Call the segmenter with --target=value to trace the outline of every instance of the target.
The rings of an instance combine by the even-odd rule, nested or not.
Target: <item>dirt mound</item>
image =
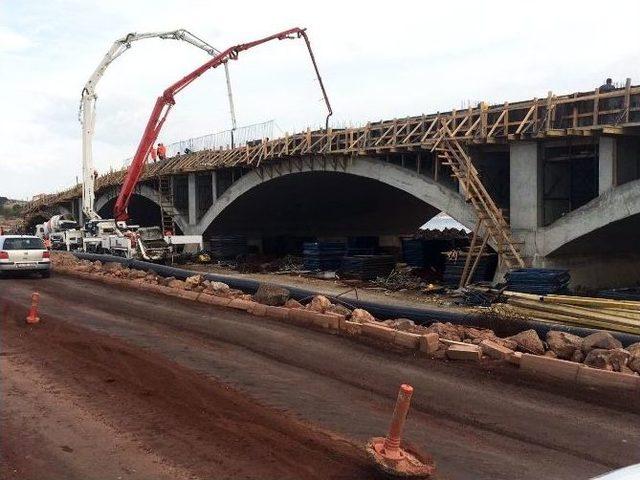
[[[353,444],[295,420],[285,414],[254,403],[242,393],[171,362],[154,353],[134,348],[121,340],[70,326],[50,316],[33,329],[24,325],[24,307],[9,305],[4,308],[2,323],[4,335],[3,349],[29,351],[29,359],[80,394],[94,408],[104,414],[104,420],[120,431],[128,432],[147,447],[172,463],[205,478],[318,478],[377,478],[361,449]]]

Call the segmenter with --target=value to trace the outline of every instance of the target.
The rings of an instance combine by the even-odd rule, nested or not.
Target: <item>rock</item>
[[[301,304],[301,303],[294,299],[289,299],[284,305],[284,307],[295,309],[301,309],[305,307]]]
[[[506,338],[494,337],[488,339],[502,346],[511,350],[516,350],[517,346],[518,346],[516,341]]]
[[[420,350],[428,355],[433,355],[439,350],[440,346],[439,338],[438,334],[434,333],[428,333],[421,335],[419,346]]]
[[[518,349],[524,352],[539,355],[543,355],[545,351],[544,345],[542,341],[535,330],[530,329],[507,338],[516,341]]]
[[[627,366],[622,366],[621,370],[619,371],[622,373],[633,375],[639,375]]]
[[[270,306],[281,306],[285,305],[290,296],[290,291],[287,289],[276,285],[265,283],[261,283],[257,291],[254,296],[255,301]]]
[[[584,360],[584,364],[594,368],[619,372],[623,370],[627,365],[630,355],[628,351],[621,348],[617,349],[610,349],[594,348],[589,352]]]
[[[315,311],[319,313],[324,313],[327,308],[331,306],[331,301],[326,297],[322,295],[315,295],[307,308],[310,310]]]
[[[640,373],[640,343],[636,343],[627,347],[627,350],[630,354],[629,360],[627,365],[629,369],[635,372]]]
[[[208,288],[217,294],[225,292],[230,292],[231,288],[226,283],[220,282],[210,282]]]
[[[475,341],[471,343],[479,343],[485,339],[492,339],[496,337],[495,333],[489,329],[484,330],[482,329],[477,329],[473,327],[463,327],[462,331],[465,338],[468,338]]]
[[[143,278],[147,276],[146,272],[142,270],[133,269],[131,270],[130,270],[128,274],[128,278],[134,279]]]
[[[545,337],[550,351],[554,352],[558,358],[567,360],[571,359],[575,351],[581,349],[582,339],[581,337],[565,332],[550,330]]]
[[[450,323],[445,323],[437,322],[432,324],[427,327],[426,331],[432,333],[436,333],[442,338],[449,340],[458,341],[462,341],[461,335],[456,327]]]
[[[362,309],[354,309],[351,315],[350,320],[361,324],[367,323],[371,323],[376,321],[374,317],[367,311]]]
[[[553,358],[558,358],[556,353],[554,351],[550,350],[549,350],[544,353],[545,358],[546,357]]]
[[[395,320],[395,328],[399,329],[400,330],[408,330],[414,327],[415,327],[415,322],[409,319],[404,318],[400,318]]]
[[[186,285],[184,281],[175,279],[174,279],[167,283],[168,287],[176,289],[184,290]]]
[[[570,359],[571,361],[579,363],[583,362],[584,358],[585,358],[584,354],[581,350],[577,349],[579,350],[575,350],[571,358]]]
[[[608,332],[600,331],[583,338],[581,346],[583,353],[587,354],[594,349],[608,349],[606,350],[622,348],[622,344]]]
[[[186,278],[185,283],[193,289],[193,288],[198,286],[202,284],[204,280],[204,276],[199,274],[198,274]]]
[[[349,317],[352,313],[352,311],[348,308],[340,304],[332,304],[331,306],[326,309],[325,313],[330,313]]]
[[[112,274],[115,276],[121,278],[128,278],[131,270],[125,267],[123,269],[117,270]]]
[[[399,318],[401,319],[389,320],[382,322],[391,328],[398,329],[396,330],[406,331],[416,326],[412,320],[404,318]]]
[[[494,359],[503,360],[513,353],[513,350],[505,347],[489,339],[483,339],[479,345],[482,351],[482,353]]]
[[[458,344],[452,344],[447,348],[446,353],[447,358],[454,360],[463,360],[480,361],[482,353],[479,346],[470,344],[466,345]]]
[[[107,262],[106,264],[105,262],[103,269],[108,272],[114,272],[119,271],[123,269],[123,265],[117,262]]]
[[[172,277],[167,277],[159,278],[159,284],[164,286],[168,286],[171,281],[176,280],[175,277],[171,276]]]

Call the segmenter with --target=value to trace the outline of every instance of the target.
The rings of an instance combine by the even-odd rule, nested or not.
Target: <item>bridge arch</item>
[[[624,249],[622,243],[630,239],[636,246],[633,250],[637,249],[637,233],[640,229],[640,179],[610,189],[581,207],[572,211],[548,226],[540,229],[536,232],[536,255],[543,256],[571,253],[571,249],[582,252],[583,248],[582,243],[588,244],[600,251],[604,248]],[[602,237],[602,242],[596,240],[595,236]],[[615,242],[622,242],[619,246]]]
[[[158,192],[149,185],[142,183],[137,186],[132,196],[129,208],[133,223],[138,223],[143,226],[160,225],[160,207],[158,202],[159,196]],[[100,193],[96,200],[94,208],[103,218],[112,218],[113,206],[118,195],[119,189],[114,186]],[[180,216],[174,219],[178,227],[185,232],[186,224]],[[136,205],[142,198],[143,200],[140,205]]]
[[[341,186],[335,188],[349,188],[343,178],[354,179],[384,186],[387,194],[393,191],[400,192],[412,203],[432,207],[429,214],[433,215],[439,211],[444,211],[456,220],[471,229],[476,223],[475,213],[458,192],[442,185],[427,177],[407,168],[368,157],[348,157],[338,158],[308,157],[294,161],[289,159],[278,162],[270,162],[249,172],[236,181],[220,195],[200,220],[198,224],[200,232],[204,232],[223,216],[231,207],[257,189],[264,188],[271,183],[286,180],[308,180],[321,181],[321,176],[309,176],[318,173],[326,176],[324,184],[328,189],[325,193],[328,197],[339,194],[331,185],[330,179]],[[425,222],[429,217],[422,217],[418,222]],[[396,205],[395,209],[402,209],[404,205]],[[263,200],[270,201],[267,196]],[[396,210],[399,215],[402,210]],[[418,223],[415,228],[422,224]]]

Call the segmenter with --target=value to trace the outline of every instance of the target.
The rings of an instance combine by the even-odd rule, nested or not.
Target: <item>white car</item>
[[[51,265],[50,256],[50,252],[46,249],[42,240],[36,236],[18,235],[7,235],[5,236],[0,236],[0,276],[6,272],[36,272],[41,274],[45,278],[49,278]]]

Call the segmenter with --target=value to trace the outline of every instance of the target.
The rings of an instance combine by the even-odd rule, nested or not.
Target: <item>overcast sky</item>
[[[81,174],[81,132],[77,114],[82,87],[114,40],[132,31],[141,32],[186,28],[221,49],[295,26],[307,27],[335,111],[334,126],[458,108],[468,101],[505,102],[545,96],[549,89],[559,94],[594,89],[608,76],[621,83],[628,76],[640,84],[640,2],[533,1],[363,2],[245,1],[89,0],[0,0],[0,147],[0,196],[26,199],[35,194],[70,187]],[[113,63],[98,86],[97,120],[93,154],[99,172],[121,167],[124,159],[133,155],[156,97],[169,85],[207,60],[207,54],[185,43],[158,39],[140,42]],[[274,119],[279,130],[293,132],[322,125],[324,116],[322,98],[302,41],[275,42],[244,53],[230,66],[239,126]],[[165,143],[225,130],[230,125],[223,70],[207,72],[179,96],[160,137]]]

